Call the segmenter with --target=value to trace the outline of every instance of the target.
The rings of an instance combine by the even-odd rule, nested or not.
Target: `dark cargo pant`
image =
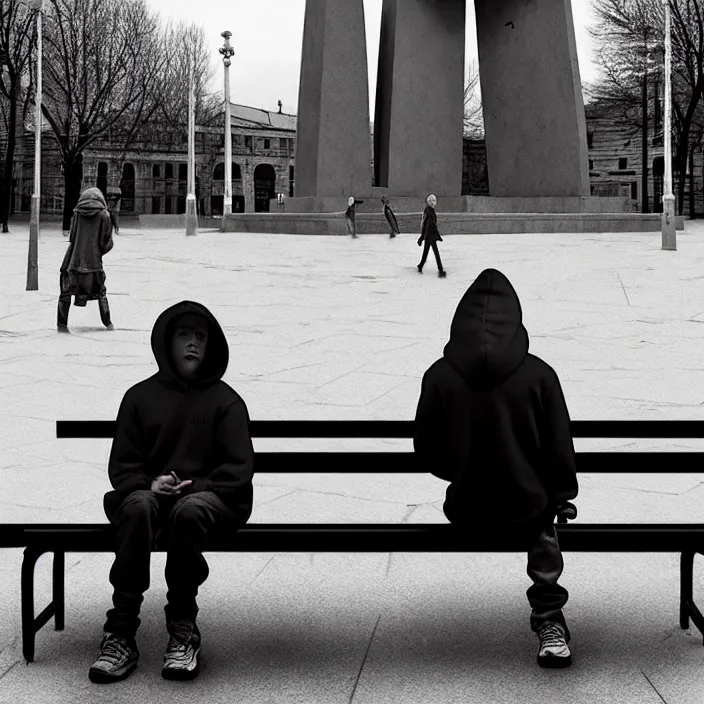
[[[180,497],[156,494],[150,490],[133,491],[122,502],[118,493],[113,491],[107,493],[104,498],[105,512],[113,527],[115,559],[109,575],[113,590],[113,608],[108,610],[104,630],[127,638],[134,637],[140,624],[139,614],[144,592],[149,588],[151,552],[158,538],[167,548],[165,575],[168,590],[165,611],[167,626],[171,621],[185,619],[195,622],[198,611],[196,600],[198,588],[207,579],[209,568],[202,552],[210,535],[217,531],[234,532],[243,525],[215,493],[206,491]]]
[[[568,601],[568,591],[557,582],[563,572],[564,564],[554,524],[555,511],[550,511],[530,521],[512,524],[509,531],[526,536],[531,546],[528,551],[527,574],[534,583],[527,591],[527,598],[532,609],[530,624],[532,630],[538,634],[543,624],[550,621],[560,623],[565,629],[567,642],[570,640],[570,633],[566,623],[562,609]],[[461,526],[463,530],[474,529],[484,532],[490,531],[495,527],[503,532],[507,531],[507,524],[503,522],[494,526],[490,523],[464,520],[452,520],[450,508],[446,501],[443,507],[446,516],[453,525]]]

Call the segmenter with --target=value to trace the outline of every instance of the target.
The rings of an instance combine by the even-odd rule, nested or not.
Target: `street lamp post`
[[[665,96],[663,137],[664,153],[664,185],[662,221],[662,250],[676,250],[676,226],[673,188],[672,181],[671,114],[671,25],[669,0],[663,0],[665,23],[665,71],[664,80]]]
[[[225,115],[225,143],[224,148],[225,152],[224,175],[224,192],[223,215],[231,214],[232,210],[232,170],[231,166],[232,158],[231,135],[230,96],[229,67],[231,63],[230,59],[235,53],[229,41],[232,34],[230,31],[225,31],[220,34],[225,39],[224,46],[218,50],[223,55],[224,71],[224,93]]]
[[[186,236],[195,236],[197,233],[197,219],[195,189],[195,99],[193,56],[189,56],[189,84],[188,107],[188,155],[187,178],[186,217]]]
[[[42,0],[28,0],[28,6],[36,12],[37,46],[36,70],[35,111],[35,145],[34,186],[31,201],[31,209],[29,233],[28,265],[27,269],[26,290],[38,291],[38,245],[41,190],[41,152],[42,114],[41,110],[42,100]]]

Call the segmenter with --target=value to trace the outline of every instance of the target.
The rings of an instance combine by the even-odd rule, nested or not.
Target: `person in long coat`
[[[98,300],[101,321],[108,329],[113,330],[106,292],[102,257],[113,248],[113,222],[108,210],[104,196],[97,187],[89,187],[81,194],[72,219],[70,232],[69,245],[60,268],[60,294],[58,303],[57,326],[59,332],[68,332],[68,316],[71,300],[71,296],[75,296],[75,306],[85,306],[88,300]]]
[[[353,238],[357,238],[356,229],[356,205],[364,202],[362,200],[358,200],[353,196],[348,197],[348,207],[345,212],[346,220],[349,232]]]
[[[400,234],[400,230],[394,213],[389,204],[389,199],[384,195],[381,200],[384,206],[383,209],[383,213],[390,229],[390,238],[394,238],[398,234]]]
[[[426,206],[424,210],[421,222],[421,235],[417,242],[419,246],[425,243],[421,261],[416,267],[421,274],[427,258],[429,250],[432,247],[437,264],[439,277],[445,277],[446,273],[443,267],[437,245],[437,241],[443,241],[439,233],[437,225],[437,218],[435,210],[437,199],[434,194],[429,194],[426,199]]]

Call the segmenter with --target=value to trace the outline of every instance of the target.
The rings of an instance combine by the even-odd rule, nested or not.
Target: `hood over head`
[[[204,306],[196,302],[185,300],[170,307],[160,314],[154,325],[151,336],[151,346],[159,368],[158,378],[167,385],[182,388],[189,386],[202,387],[208,386],[221,379],[227,368],[229,360],[229,347],[221,327],[211,312]],[[176,326],[177,320],[186,314],[199,315],[208,322],[208,339],[205,356],[195,379],[186,381],[176,373],[171,355],[171,342]]]
[[[528,353],[529,341],[527,332],[522,323],[522,310],[517,294],[506,276],[495,269],[485,269],[473,282],[458,305],[451,326],[450,339],[444,349],[444,357],[468,383],[470,387],[491,388],[511,374],[523,361]]]
[[[80,196],[78,202],[74,210],[74,212],[87,217],[93,216],[99,212],[108,208],[104,197],[101,191],[96,187],[88,187]]]

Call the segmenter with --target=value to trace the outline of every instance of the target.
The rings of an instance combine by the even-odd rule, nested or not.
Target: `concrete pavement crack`
[[[664,704],[667,704],[666,700],[665,700],[644,672],[643,670],[640,670],[641,673],[645,678],[652,688],[653,689]]]
[[[258,573],[256,574],[251,583],[254,583],[257,579],[276,557],[276,555],[275,555],[270,558]]]
[[[629,306],[631,306],[631,304],[627,294],[626,291],[625,287],[621,279],[619,272],[616,272],[618,278],[625,296]]]
[[[371,647],[375,634],[381,618],[381,614],[380,613],[375,625],[369,642],[362,662],[349,699],[349,704],[352,704],[359,681]]]

